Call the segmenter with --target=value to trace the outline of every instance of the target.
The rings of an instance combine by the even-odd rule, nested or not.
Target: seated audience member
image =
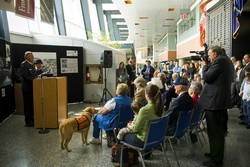
[[[145,141],[146,135],[149,129],[148,128],[149,120],[155,119],[161,117],[163,112],[163,107],[162,96],[158,87],[155,85],[150,84],[146,86],[145,91],[145,96],[147,100],[147,105],[141,108],[138,114],[137,119],[132,129],[134,133],[129,133],[125,134],[123,140],[128,143],[135,146],[139,147],[143,147]],[[124,149],[124,153],[123,164],[128,164],[128,154],[127,149]],[[119,158],[116,159],[119,161]]]
[[[134,131],[132,130],[135,123],[136,122],[139,111],[142,106],[139,105],[141,104],[134,102],[133,101],[131,105],[131,109],[132,109],[134,113],[134,117],[133,121],[129,122],[127,125],[127,127],[125,127],[119,130],[117,137],[118,141],[123,140],[123,136],[127,133],[132,132]]]
[[[202,84],[198,82],[191,82],[191,84],[188,90],[189,95],[191,96],[193,101],[194,107],[194,109],[197,105],[197,102],[199,97],[202,90]]]
[[[202,83],[201,75],[198,73],[194,74],[193,82],[194,81],[196,81]]]
[[[142,77],[137,77],[134,81],[134,83],[136,87],[136,89],[137,89],[135,94],[134,97],[133,101],[140,104],[140,106],[144,106],[147,102],[146,103],[145,92],[145,88],[147,84],[145,79]]]
[[[187,79],[182,77],[178,77],[174,83],[175,91],[178,95],[178,97],[172,102],[167,111],[167,113],[171,113],[170,116],[169,121],[167,134],[171,136],[174,132],[179,114],[180,111],[184,111],[193,109],[194,106],[193,103],[192,99],[188,93],[188,87],[189,83]]]
[[[147,82],[148,86],[149,84],[153,84],[159,87],[159,89],[162,89],[163,87],[162,82],[158,76],[159,72],[157,71],[155,71],[153,77],[152,79],[151,77],[151,81]]]
[[[179,74],[177,73],[173,73],[172,76],[172,81],[171,83],[173,86],[176,80],[179,76]]]
[[[160,90],[162,94],[166,92],[167,78],[166,74],[164,73],[158,73],[158,76],[162,83],[163,88],[161,89]]]
[[[128,96],[127,95],[129,91],[128,87],[126,84],[122,83],[117,85],[116,93],[116,97],[114,97],[108,101],[107,102],[104,106],[98,113],[94,118],[93,123],[93,139],[89,142],[92,144],[100,144],[100,140],[99,137],[100,133],[100,129],[107,131],[113,130],[119,111],[119,106],[122,105],[126,106],[127,105],[131,105],[132,101],[132,99]]]

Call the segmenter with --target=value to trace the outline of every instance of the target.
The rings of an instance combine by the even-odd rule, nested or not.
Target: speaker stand
[[[100,99],[99,105],[103,103],[103,102],[107,102],[107,92],[111,98],[112,97],[113,97],[107,88],[107,81],[106,72],[106,68],[104,68],[104,87],[101,100]]]

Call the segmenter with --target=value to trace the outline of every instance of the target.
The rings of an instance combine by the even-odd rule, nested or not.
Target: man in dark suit
[[[223,164],[224,151],[225,135],[225,114],[227,110],[230,106],[231,98],[231,84],[233,76],[232,72],[228,69],[231,65],[228,63],[232,63],[228,59],[223,56],[222,48],[218,46],[211,46],[208,50],[208,54],[210,62],[209,66],[206,61],[202,61],[202,68],[204,83],[203,91],[201,93],[200,98],[198,103],[201,108],[205,110],[206,115],[207,127],[207,131],[209,140],[210,148],[210,153],[205,153],[205,155],[211,159],[203,162],[203,165],[208,166],[222,166]]]
[[[178,94],[178,97],[175,99],[173,101],[170,105],[168,111],[167,109],[167,113],[171,113],[169,119],[169,121],[167,135],[172,135],[174,132],[180,111],[185,111],[193,109],[194,106],[193,103],[192,99],[188,93],[188,88],[189,84],[188,79],[182,77],[178,77],[175,82],[174,85],[176,94]]]
[[[146,66],[142,69],[141,74],[142,74],[144,79],[148,82],[149,81],[151,81],[151,77],[152,78],[155,71],[155,70],[151,65],[151,61],[150,60],[146,60]]]
[[[26,127],[33,127],[34,125],[34,121],[33,114],[34,116],[33,105],[33,79],[35,79],[37,75],[36,76],[36,72],[35,67],[33,63],[34,59],[33,53],[31,51],[27,51],[26,53],[25,51],[24,57],[25,61],[22,62],[20,66],[20,72],[22,79],[22,87],[24,106],[25,124]]]

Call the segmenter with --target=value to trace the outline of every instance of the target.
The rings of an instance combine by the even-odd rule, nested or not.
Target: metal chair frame
[[[165,136],[168,124],[169,118],[169,114],[163,117],[151,120],[147,120],[149,121],[148,130],[143,148],[137,147],[128,143],[124,141],[121,141],[122,147],[121,146],[120,161],[120,167],[122,166],[123,149],[126,148],[131,148],[137,151],[141,160],[142,164],[143,167],[145,167],[145,163],[143,157],[143,156],[152,152],[160,146],[166,158],[168,166],[170,166],[170,164],[167,157],[165,147],[164,149],[165,141]]]

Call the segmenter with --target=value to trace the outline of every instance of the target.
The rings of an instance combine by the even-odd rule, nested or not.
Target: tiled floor
[[[58,129],[50,129],[49,133],[45,134],[38,134],[39,129],[24,127],[24,116],[20,115],[14,114],[0,125],[0,148],[0,167],[76,167],[80,166],[85,167],[109,167],[113,166],[110,160],[111,156],[111,149],[106,146],[105,140],[103,141],[103,145],[92,145],[86,146],[82,144],[80,134],[74,134],[69,146],[73,151],[69,153],[65,150],[61,150],[60,145],[60,141]],[[229,110],[229,133],[226,138],[224,167],[250,167],[250,130],[238,124],[238,118],[239,112],[237,109]],[[202,162],[207,159],[203,156],[203,152],[199,142],[193,145],[195,149],[195,156],[191,156],[190,152],[184,140],[180,140],[175,146],[180,162],[183,167],[202,167]],[[146,166],[152,167],[159,166],[166,166],[166,162],[161,151],[155,151],[151,159],[146,161]],[[69,106],[68,112],[70,117],[73,117],[75,113],[81,112],[84,106],[99,106],[96,104],[75,104]],[[167,154],[172,167],[177,166],[171,150],[167,150]],[[91,128],[89,135],[89,139],[91,139],[92,130]]]

